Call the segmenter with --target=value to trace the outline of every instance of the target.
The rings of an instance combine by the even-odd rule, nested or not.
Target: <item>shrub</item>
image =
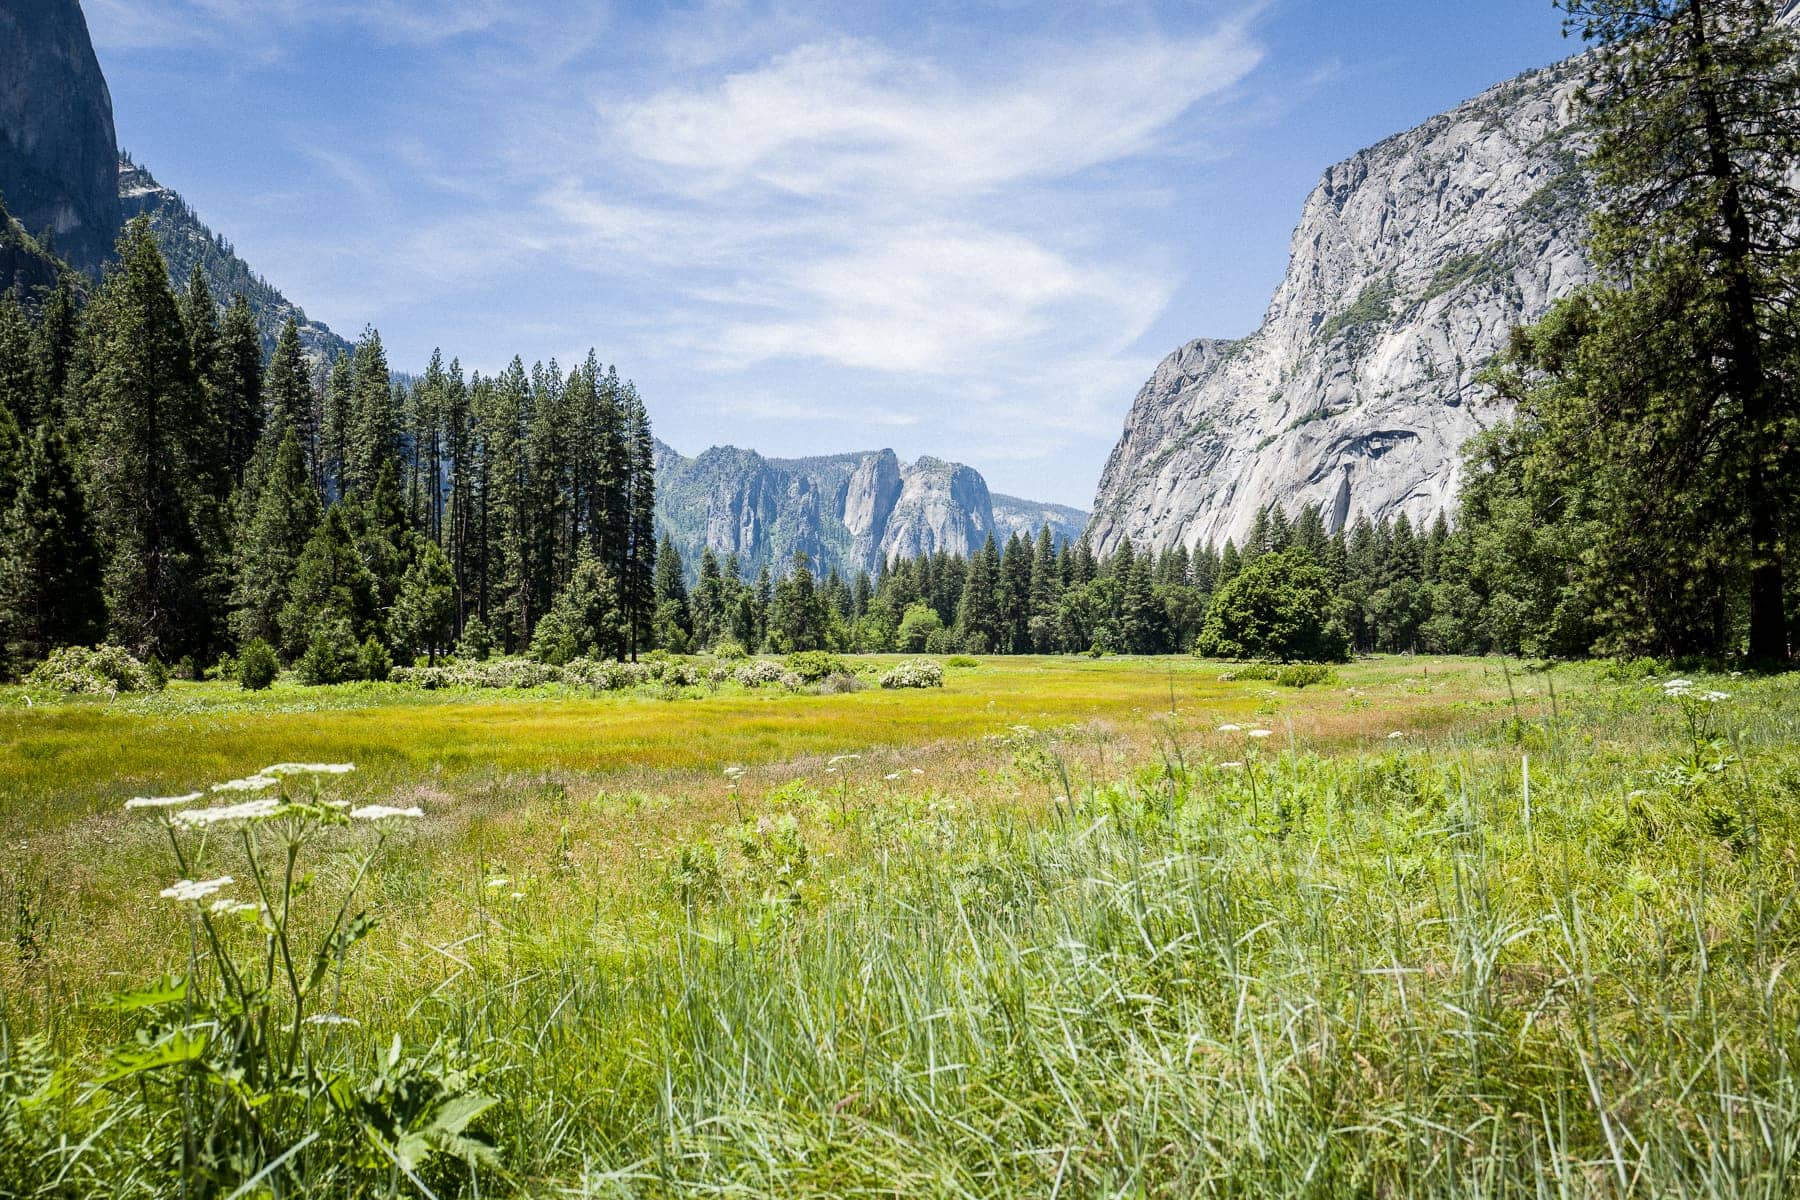
[[[927,653],[940,655],[953,654],[960,648],[954,630],[949,628],[940,628],[930,632],[925,641],[924,649]]]
[[[358,647],[348,621],[340,616],[317,623],[305,650],[295,664],[297,676],[304,685],[315,686],[335,684],[355,677],[358,666]]]
[[[920,688],[942,687],[944,678],[942,665],[929,660],[916,659],[901,663],[881,677],[880,684],[885,689]]]
[[[148,690],[153,691],[161,691],[165,689],[168,683],[170,675],[167,667],[158,656],[152,655],[145,665],[145,677]]]
[[[928,650],[931,636],[942,631],[944,627],[942,620],[936,611],[927,604],[920,602],[909,606],[902,616],[896,636],[898,648],[904,652],[915,653]]]
[[[147,667],[120,646],[102,646],[97,648],[65,647],[54,651],[28,675],[24,682],[26,687],[75,695],[113,695],[154,690]]]
[[[764,659],[758,659],[741,666],[734,672],[733,677],[738,683],[744,686],[754,688],[780,682],[783,674],[780,664]]]
[[[967,669],[977,668],[981,665],[978,659],[965,655],[953,655],[946,659],[945,665],[949,667]]]
[[[370,636],[364,643],[358,652],[356,666],[356,674],[358,678],[374,682],[387,682],[393,669],[392,660],[387,650],[377,638]]]
[[[1315,685],[1335,683],[1337,679],[1335,672],[1327,665],[1316,663],[1296,663],[1282,666],[1276,674],[1276,683],[1280,686],[1299,688]]]
[[[826,651],[802,651],[788,655],[784,662],[788,672],[798,676],[804,683],[816,683],[833,674],[851,674],[851,666],[843,659]]]
[[[1304,550],[1262,554],[1219,589],[1208,609],[1206,623],[1194,649],[1201,656],[1241,659],[1341,661],[1347,657],[1347,639],[1340,628],[1330,622],[1331,592],[1324,570]]]
[[[720,640],[713,648],[712,653],[714,657],[722,661],[740,661],[747,657],[747,652],[744,646],[734,639],[728,637]]]
[[[820,682],[819,689],[822,694],[846,694],[858,692],[866,689],[868,685],[863,680],[852,674],[838,672],[830,675]]]
[[[274,649],[267,641],[257,637],[244,647],[237,661],[235,675],[240,687],[246,690],[264,690],[271,686],[278,674],[279,665]]]
[[[486,625],[478,615],[471,617],[465,625],[462,636],[457,644],[456,651],[458,657],[479,661],[484,661],[492,654],[493,644],[491,633]]]

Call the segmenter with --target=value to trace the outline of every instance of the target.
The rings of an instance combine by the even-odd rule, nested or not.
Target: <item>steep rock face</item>
[[[0,292],[10,292],[30,304],[55,286],[64,265],[44,249],[14,217],[0,203]]]
[[[1406,514],[1417,523],[1454,504],[1462,443],[1504,412],[1483,399],[1475,376],[1503,348],[1510,331],[1592,277],[1581,243],[1589,197],[1571,105],[1580,76],[1572,61],[1522,76],[1329,169],[1308,200],[1293,238],[1290,265],[1258,332],[1240,341],[1192,341],[1164,359],[1137,397],[1099,485],[1091,530],[1098,550],[1112,551],[1126,538],[1153,548],[1241,539],[1259,508],[1277,500],[1292,510],[1317,501],[1333,523]]]
[[[113,247],[121,223],[115,180],[116,147],[111,98],[77,0],[9,0],[0,6],[0,150],[0,199],[31,235],[50,234],[50,250],[73,265],[96,275]]]
[[[990,532],[1002,539],[1021,524],[1001,525],[984,479],[972,468],[925,456],[907,465],[891,450],[786,460],[768,459],[751,450],[714,446],[693,459],[657,443],[657,515],[659,526],[672,537],[691,573],[706,546],[721,558],[735,553],[747,578],[766,565],[780,570],[797,550],[808,554],[816,572],[876,570],[885,557],[941,552],[965,555],[980,547]],[[1077,536],[1086,515],[1060,506],[1008,500],[1017,523],[1041,512],[1059,537]]]
[[[178,290],[185,287],[194,265],[200,265],[219,304],[228,304],[237,294],[244,294],[256,318],[266,352],[271,352],[281,329],[291,315],[297,322],[302,343],[312,357],[329,360],[350,349],[350,344],[322,323],[309,320],[306,314],[239,257],[229,241],[212,231],[178,193],[159,183],[145,167],[124,156],[118,157],[116,188],[124,220],[146,216]]]

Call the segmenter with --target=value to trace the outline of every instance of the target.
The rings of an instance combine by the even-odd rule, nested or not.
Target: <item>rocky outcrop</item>
[[[1048,526],[1056,542],[1073,542],[1079,539],[1087,527],[1089,513],[1069,506],[1026,500],[993,492],[991,499],[997,536],[1010,536],[1016,533],[1034,539],[1043,527]]]
[[[798,551],[806,552],[818,572],[876,570],[884,558],[940,552],[965,555],[980,547],[991,532],[1002,540],[1034,513],[1044,514],[1058,538],[1077,536],[1086,515],[1065,507],[1005,499],[1013,523],[999,523],[996,503],[980,474],[969,467],[925,456],[907,465],[891,450],[786,460],[765,458],[753,451],[725,446],[688,458],[659,442],[657,448],[657,517],[660,528],[671,536],[691,573],[707,546],[721,558],[735,553],[746,577],[768,565],[779,570]]]
[[[1316,501],[1333,523],[1406,514],[1417,523],[1454,504],[1463,443],[1505,412],[1485,399],[1477,377],[1516,328],[1592,276],[1581,242],[1589,197],[1572,105],[1579,77],[1573,62],[1522,76],[1331,168],[1310,196],[1292,240],[1289,269],[1257,333],[1239,341],[1192,341],[1164,359],[1137,397],[1099,485],[1091,530],[1098,550],[1112,551],[1128,536],[1138,547],[1190,546],[1243,536],[1259,508],[1278,501],[1292,510]]]
[[[266,352],[271,352],[281,329],[290,316],[296,320],[303,346],[313,357],[328,360],[350,349],[349,343],[323,324],[309,319],[305,313],[240,258],[229,241],[211,230],[178,193],[159,183],[145,167],[122,155],[117,161],[117,192],[124,219],[146,216],[177,288],[184,288],[194,266],[199,264],[215,297],[224,305],[240,294],[245,296],[256,318]]]
[[[70,264],[97,275],[114,246],[120,226],[115,167],[117,155],[111,98],[77,0],[9,0],[0,6],[0,150],[0,201],[30,234],[47,242],[47,248]]]

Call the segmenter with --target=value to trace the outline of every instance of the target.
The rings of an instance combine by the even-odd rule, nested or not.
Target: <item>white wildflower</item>
[[[523,900],[526,898],[526,894],[518,891],[511,892],[511,898],[516,901]]]
[[[171,899],[181,902],[197,902],[234,883],[234,879],[228,875],[211,880],[197,881],[184,879],[161,891],[160,896],[166,899]]]
[[[127,800],[124,806],[127,810],[175,807],[195,802],[203,798],[204,793],[198,792],[180,796],[156,797],[135,797]]]
[[[903,777],[899,771],[887,773],[884,777],[885,780],[890,782],[897,781]]]
[[[399,818],[415,819],[424,817],[422,809],[416,806],[404,808],[378,804],[372,804],[351,810],[349,816],[355,820],[376,821]]]
[[[1272,731],[1258,728],[1245,731],[1248,737],[1256,739],[1263,739],[1272,736]]]
[[[913,768],[910,773],[915,776],[922,776],[925,772],[921,769],[917,768]]]
[[[856,761],[860,759],[861,755],[853,753],[846,753],[833,756],[827,760],[829,765],[834,766],[843,763]]]
[[[1222,769],[1231,770],[1240,769],[1244,767],[1243,761],[1226,761],[1219,764]]]
[[[1406,735],[1404,731],[1396,730],[1386,735],[1388,740],[1394,740],[1404,738]]]
[[[305,1018],[303,1024],[322,1026],[356,1026],[361,1023],[353,1018],[331,1013],[318,1013]]]
[[[214,792],[240,791],[244,792],[261,791],[278,786],[280,781],[277,777],[260,774],[253,775],[213,785],[211,789]]]
[[[263,768],[257,775],[262,776],[272,776],[276,777],[306,774],[331,775],[341,775],[353,772],[355,768],[354,763],[279,763]]]
[[[1694,686],[1693,681],[1683,678],[1676,678],[1668,681],[1662,685],[1665,695],[1672,697],[1682,696],[1691,691]]]
[[[208,911],[215,915],[241,915],[260,912],[260,906],[252,902],[237,901],[226,898],[222,898],[213,902]]]
[[[1231,723],[1218,726],[1218,732],[1228,734],[1242,732],[1242,726]]]
[[[1721,703],[1730,699],[1730,694],[1722,691],[1710,690],[1700,694],[1697,699],[1703,702],[1711,704]]]
[[[490,889],[497,889],[509,886],[511,882],[509,877],[500,876],[487,880],[486,887]]]
[[[743,777],[746,772],[746,768],[740,765],[735,765],[726,766],[723,770],[723,774],[734,783]]]
[[[264,797],[232,805],[201,809],[189,809],[176,813],[173,818],[174,823],[183,827],[198,828],[228,822],[261,820],[279,814],[285,807],[278,798]]]

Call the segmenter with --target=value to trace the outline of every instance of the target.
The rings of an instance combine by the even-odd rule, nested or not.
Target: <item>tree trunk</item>
[[[1775,662],[1787,659],[1784,574],[1780,551],[1780,513],[1766,476],[1771,419],[1768,390],[1763,368],[1755,289],[1751,266],[1753,250],[1749,218],[1744,206],[1738,170],[1730,155],[1730,141],[1716,92],[1704,76],[1699,91],[1709,158],[1708,173],[1721,185],[1721,215],[1725,228],[1720,276],[1725,288],[1729,342],[1723,390],[1738,402],[1747,461],[1744,498],[1751,552],[1748,655],[1754,661]],[[1691,48],[1703,74],[1711,68],[1710,37],[1705,22],[1706,2],[1695,0],[1691,8]]]

